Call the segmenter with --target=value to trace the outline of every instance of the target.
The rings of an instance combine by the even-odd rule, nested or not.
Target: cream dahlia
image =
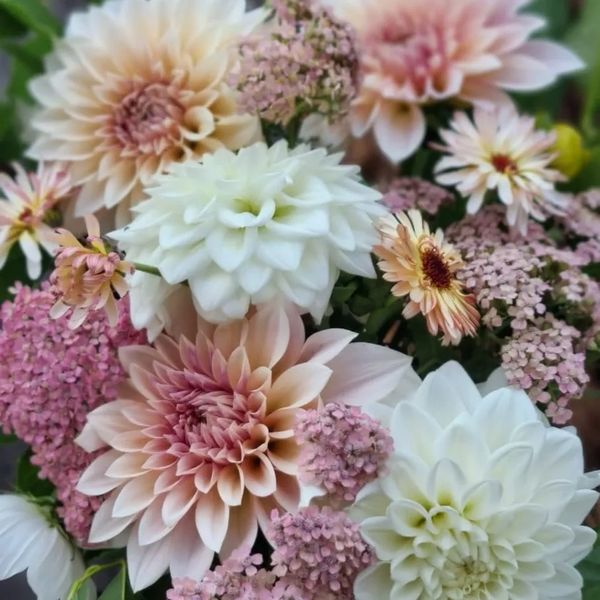
[[[341,155],[329,155],[323,150],[299,146],[291,150],[282,141],[269,148],[261,142],[235,153],[223,149],[201,160],[174,165],[169,173],[158,177],[156,185],[148,190],[150,198],[135,207],[135,217],[130,225],[112,234],[131,261],[157,266],[167,283],[147,274],[136,273],[131,281],[132,316],[137,327],[147,326],[174,284],[188,281],[198,311],[205,319],[215,322],[244,316],[250,306],[282,296],[318,319],[322,317],[340,270],[367,277],[375,276],[370,253],[377,236],[373,220],[386,212],[378,202],[382,195],[359,182],[358,167],[340,165]]]
[[[238,112],[234,92],[226,83],[230,72],[237,63],[237,44],[262,18],[261,11],[245,12],[245,0],[110,0],[104,4],[73,15],[68,24],[65,35],[46,62],[46,73],[32,81],[31,91],[40,106],[33,119],[34,141],[27,154],[37,160],[64,160],[69,164],[74,183],[81,186],[75,209],[79,216],[119,205],[125,218],[129,200],[138,200],[144,187],[155,173],[163,171],[171,162],[199,156],[221,147],[236,149],[254,141],[259,135],[259,123],[255,117]]]
[[[455,275],[464,265],[459,252],[450,244],[444,241],[443,231],[437,230],[433,235],[418,210],[411,210],[406,214],[401,212],[394,215],[389,215],[380,221],[381,243],[372,249],[379,259],[378,266],[383,272],[384,279],[393,283],[392,294],[398,297],[409,296],[409,301],[403,312],[404,317],[411,318],[420,313],[424,315],[430,333],[436,335],[442,331],[444,344],[458,344],[465,335],[472,336],[476,334],[480,318],[473,295],[464,293],[462,284]]]
[[[391,426],[395,447],[388,474],[362,491],[353,510],[365,539],[374,546],[379,562],[359,575],[355,583],[356,600],[420,600],[533,600],[580,600],[582,579],[575,566],[591,549],[597,534],[580,524],[597,500],[598,473],[584,474],[581,441],[572,431],[546,425],[525,393],[512,388],[501,388],[483,397],[458,363],[449,363],[427,377],[416,394],[396,406]]]
[[[260,307],[252,316],[213,327],[200,319],[194,329],[195,316],[179,312],[172,332],[158,336],[153,347],[137,346],[121,349],[121,360],[130,377],[119,398],[91,412],[79,442],[88,451],[106,449],[83,474],[77,489],[89,495],[108,495],[92,522],[89,542],[100,543],[127,532],[129,572],[134,589],[142,589],[157,579],[170,565],[173,577],[199,576],[211,563],[215,551],[225,558],[238,547],[253,543],[259,526],[264,529],[274,508],[293,512],[299,505],[298,460],[299,446],[293,430],[299,411],[334,401],[362,405],[382,400],[408,380],[412,386],[414,377],[408,356],[371,344],[349,344],[355,333],[332,328],[305,339],[303,323],[296,311],[273,304]]]
[[[18,164],[14,164],[15,176],[14,180],[4,173],[0,173],[0,270],[4,265],[14,244],[18,243],[26,259],[27,272],[30,279],[38,279],[42,271],[42,256],[40,245],[47,253],[52,254],[56,247],[54,232],[49,222],[53,220],[56,206],[59,201],[66,199],[72,188],[69,176],[62,164],[45,165],[40,163],[36,172],[27,172]]]
[[[429,104],[454,98],[478,105],[491,105],[509,100],[503,90],[527,91],[542,88],[552,83],[557,76],[583,67],[581,61],[567,49],[555,43],[539,40],[529,40],[530,36],[544,25],[544,19],[518,12],[529,0],[364,0],[326,0],[340,15],[356,28],[360,42],[363,82],[349,119],[354,137],[361,137],[371,129],[380,148],[391,161],[398,162],[412,154],[422,142],[426,128],[423,107]]]
[[[439,133],[446,145],[439,148],[450,155],[441,159],[436,166],[437,182],[454,186],[468,199],[467,210],[473,215],[482,206],[487,190],[495,190],[499,198],[507,207],[507,222],[512,227],[516,227],[522,234],[526,234],[529,215],[542,221],[550,214],[562,214],[568,198],[555,190],[555,182],[565,179],[560,172],[549,167],[555,157],[551,150],[555,142],[555,133],[536,130],[534,118],[520,116],[512,106],[493,110],[475,108],[473,121],[464,113],[456,113],[450,124],[451,130],[442,129]]]

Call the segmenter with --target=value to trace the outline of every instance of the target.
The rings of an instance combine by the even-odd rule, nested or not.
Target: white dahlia
[[[39,106],[32,123],[34,141],[27,154],[36,160],[63,161],[69,164],[74,184],[82,186],[75,209],[80,217],[101,208],[119,206],[127,215],[128,200],[138,200],[151,177],[172,162],[198,156],[221,147],[237,149],[256,140],[259,135],[259,122],[254,116],[239,114],[234,92],[227,84],[227,77],[238,61],[237,44],[262,18],[262,11],[245,12],[245,0],[110,0],[104,4],[72,15],[64,36],[46,62],[46,73],[32,81],[31,91]]]
[[[173,165],[169,173],[158,177],[156,185],[148,190],[150,198],[135,206],[132,224],[112,234],[126,253],[129,260],[157,267],[168,284],[173,285],[188,281],[197,309],[205,319],[214,322],[243,317],[251,304],[263,303],[275,298],[285,298],[319,319],[325,311],[333,285],[341,270],[361,276],[371,277],[375,274],[369,251],[378,238],[373,221],[385,212],[379,202],[381,194],[359,182],[359,167],[340,165],[341,155],[328,155],[325,150],[299,146],[291,151],[283,141],[269,148],[261,142],[236,153],[223,149],[196,161]],[[138,327],[147,325],[171,289],[158,278],[139,272],[131,280],[132,314]]]
[[[574,565],[590,551],[596,536],[593,530],[580,524],[599,496],[593,489],[599,482],[597,474],[584,474],[581,441],[572,431],[547,426],[524,392],[505,387],[482,397],[469,377],[457,363],[449,363],[426,378],[413,396],[397,405],[391,424],[395,447],[387,475],[362,490],[354,510],[365,539],[374,546],[379,562],[359,575],[354,587],[357,600],[428,600],[580,600],[582,579]]]

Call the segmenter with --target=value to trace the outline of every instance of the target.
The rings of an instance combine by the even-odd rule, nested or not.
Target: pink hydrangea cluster
[[[263,34],[245,42],[241,47],[241,65],[233,83],[240,92],[239,104],[247,112],[256,113],[265,120],[285,126],[295,117],[315,113],[323,115],[332,120],[340,118],[345,115],[356,92],[356,80],[358,69],[358,58],[353,30],[346,24],[336,19],[328,9],[311,0],[279,0],[274,3],[275,15],[270,27]]]
[[[296,514],[287,513],[280,516],[274,510],[269,534],[269,538],[275,549],[272,557],[273,571],[284,580],[302,589],[306,600],[351,600],[354,581],[357,575],[374,561],[374,554],[371,548],[361,537],[358,524],[352,522],[345,512],[336,511],[329,507],[321,508],[313,506],[301,510]]]
[[[223,564],[208,572],[200,583],[190,578],[173,580],[173,589],[168,591],[166,596],[167,600],[306,600],[300,589],[284,580],[279,580],[274,572],[261,568],[263,557],[259,554],[251,555],[248,548],[240,548],[233,553]]]
[[[567,423],[572,415],[572,411],[567,407],[570,400],[579,398],[590,379],[585,370],[585,354],[574,351],[580,334],[578,330],[555,318],[551,315],[547,315],[523,331],[517,333],[501,349],[502,364],[509,382],[527,391],[530,397],[535,401],[546,405],[545,413],[554,423],[561,424]]]
[[[319,485],[324,489],[336,505],[353,502],[362,487],[377,477],[393,449],[393,441],[387,430],[357,407],[332,402],[320,409],[310,410],[304,413],[296,427],[296,434],[302,446],[299,462],[301,480],[305,483]]]
[[[596,302],[600,301],[600,285],[594,280],[580,270],[575,268],[569,268],[561,272],[559,276],[560,280],[557,286],[556,292],[570,302],[581,304],[586,304],[593,306]]]
[[[91,498],[74,490],[80,475],[94,457],[75,444],[74,440],[84,426],[87,414],[94,408],[116,398],[116,390],[125,375],[116,353],[119,347],[135,343],[143,343],[145,336],[132,328],[125,304],[117,325],[111,329],[103,312],[95,310],[84,325],[75,331],[68,328],[66,318],[52,319],[48,314],[57,298],[54,289],[47,283],[37,290],[17,284],[13,301],[4,303],[0,310],[0,354],[3,358],[0,364],[0,422],[5,432],[12,432],[32,447],[32,462],[40,467],[40,476],[49,480],[56,486],[57,499],[63,504],[58,510],[67,530],[81,543],[85,543],[91,519],[102,498]]]
[[[386,206],[393,212],[407,211],[414,208],[435,216],[443,205],[452,203],[454,199],[453,195],[447,190],[420,178],[416,177],[399,177],[394,180],[381,191],[384,193],[383,201]]]

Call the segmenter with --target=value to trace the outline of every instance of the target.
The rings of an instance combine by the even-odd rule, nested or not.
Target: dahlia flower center
[[[372,46],[377,58],[381,61],[384,71],[400,82],[408,79],[414,87],[414,91],[420,95],[428,95],[428,83],[439,92],[443,91],[447,84],[445,74],[445,68],[456,47],[452,31],[440,31],[433,26],[426,23],[416,29],[413,23],[408,23],[406,27],[402,27],[397,20],[393,19],[384,23],[374,41]]]
[[[166,84],[158,82],[139,86],[124,97],[113,112],[111,132],[119,146],[123,149],[140,154],[146,154],[159,153],[177,141],[180,136],[179,127],[183,119],[184,109],[177,97],[175,88]]]
[[[435,287],[441,289],[446,289],[450,287],[453,279],[452,273],[447,262],[437,248],[433,247],[427,247],[421,251],[421,260],[423,273],[430,284]]]
[[[513,174],[518,170],[518,166],[512,158],[506,155],[500,154],[494,154],[491,158],[491,162],[493,166],[499,173],[504,174]]]
[[[172,403],[173,411],[167,418],[172,430],[164,436],[175,448],[181,447],[181,456],[191,452],[204,461],[221,464],[240,463],[248,452],[254,452],[263,446],[265,439],[264,427],[262,423],[265,407],[264,396],[259,393],[245,393],[234,390],[224,381],[216,378],[210,374],[187,371],[164,373],[170,381],[157,382],[156,387],[161,391],[161,395]]]

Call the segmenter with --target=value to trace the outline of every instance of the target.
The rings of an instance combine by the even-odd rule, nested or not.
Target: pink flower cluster
[[[411,209],[416,209],[435,216],[443,205],[452,203],[455,197],[447,190],[420,178],[416,177],[400,177],[393,180],[382,192],[384,193],[383,202],[392,212],[405,212]]]
[[[387,430],[363,412],[360,408],[336,403],[329,403],[321,409],[307,411],[300,419],[295,432],[301,445],[300,466],[301,480],[309,484],[315,484],[323,487],[334,503],[340,505],[353,502],[362,487],[377,477],[393,449],[393,441]]]
[[[296,514],[287,513],[280,516],[274,510],[269,538],[275,549],[272,556],[273,570],[284,580],[301,588],[304,592],[306,600],[351,600],[354,581],[358,573],[371,565],[374,560],[374,554],[371,548],[361,537],[358,524],[354,523],[344,512],[334,510],[329,507],[320,508],[312,506],[301,510]]]
[[[265,120],[285,126],[296,116],[317,113],[332,119],[338,119],[347,113],[350,102],[356,93],[356,76],[358,68],[358,60],[353,32],[350,26],[337,20],[329,11],[312,0],[278,0],[274,5],[276,10],[275,19],[266,33],[244,43],[241,47],[242,57],[240,71],[235,77],[234,83],[240,92],[239,103],[245,112],[256,113]]]
[[[517,333],[502,347],[501,354],[503,367],[510,383],[526,390],[534,401],[547,405],[545,412],[550,419],[558,424],[567,424],[573,413],[567,406],[570,400],[581,396],[589,378],[585,370],[585,354],[573,350],[580,335],[578,330],[551,316],[547,315],[523,331]]]
[[[248,548],[240,548],[233,553],[223,564],[208,572],[200,583],[190,578],[173,580],[173,589],[168,591],[166,596],[167,600],[306,600],[299,588],[284,581],[280,581],[274,573],[263,568],[259,568],[264,560],[260,554],[250,555]]]
[[[488,327],[495,328],[502,325],[506,316],[510,318],[511,327],[515,330],[523,330],[528,323],[545,313],[544,296],[552,287],[537,274],[545,263],[522,238],[516,238],[508,232],[501,229],[499,225],[502,221],[501,209],[495,206],[486,208],[476,215],[465,219],[449,228],[447,234],[461,252],[465,263],[465,268],[458,273],[458,277],[469,291],[475,293],[477,303],[482,311],[482,320]],[[532,227],[534,235],[539,233]]]
[[[80,475],[94,458],[74,443],[74,439],[82,430],[90,410],[116,397],[116,390],[125,375],[116,353],[120,346],[143,342],[144,336],[131,327],[127,313],[123,311],[116,327],[111,328],[102,312],[94,312],[85,324],[76,331],[69,329],[65,317],[54,321],[48,313],[57,299],[52,286],[46,283],[37,291],[17,283],[15,298],[1,307],[0,354],[3,358],[0,364],[0,422],[5,432],[12,432],[32,447],[32,462],[40,467],[40,476],[49,480],[56,486],[57,499],[62,503],[59,512],[67,530],[81,543],[85,543],[91,519],[101,502],[101,498],[91,498],[74,490]]]

